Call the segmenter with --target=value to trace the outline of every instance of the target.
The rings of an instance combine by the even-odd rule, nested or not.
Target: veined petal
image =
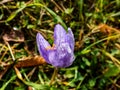
[[[74,50],[74,44],[75,44],[73,32],[72,32],[71,28],[68,28],[68,32],[66,32],[64,28],[59,24],[57,24],[54,29],[54,43],[57,47],[60,43],[66,42],[69,43],[71,49]]]
[[[54,43],[56,46],[60,44],[61,42],[65,42],[65,38],[66,32],[63,27],[59,24],[57,24],[54,29]]]
[[[74,59],[74,55],[73,51],[70,47],[68,43],[61,43],[57,50],[57,52],[59,55],[58,59],[59,57],[59,61],[61,61],[62,65],[60,66],[64,67],[67,67],[71,65],[73,63]]]
[[[49,63],[48,57],[47,50],[46,48],[51,46],[50,45],[48,42],[48,41],[45,40],[43,36],[39,33],[37,33],[36,39],[37,45],[39,52],[41,55],[41,57],[42,55],[44,59]]]
[[[54,47],[51,47],[50,45],[39,32],[37,35],[37,37],[36,35],[38,49],[40,53],[45,59],[47,62],[47,63],[51,64],[56,67],[67,67],[71,65],[73,63],[74,59],[74,42],[75,44],[74,40],[74,36],[71,29],[69,28],[68,27],[68,32],[66,32],[64,28],[59,24],[57,24],[54,29]]]
[[[70,46],[70,47],[74,52],[74,46],[75,42],[73,33],[71,29],[72,28],[68,28],[68,31],[66,35],[66,42],[68,42]]]
[[[51,64],[56,67],[67,67],[71,65],[73,63],[74,59],[74,54],[70,47],[69,48],[69,44],[67,43],[61,43],[60,46],[53,50],[50,50],[49,53],[49,58],[50,64]]]
[[[52,50],[48,50],[48,57],[50,64],[51,64],[56,67],[59,62],[58,63],[59,59],[58,58],[57,59],[58,55],[56,51],[56,49]]]

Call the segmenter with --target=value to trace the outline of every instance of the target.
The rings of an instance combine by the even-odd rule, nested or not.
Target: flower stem
[[[54,81],[58,71],[58,68],[55,67],[54,70],[52,77],[50,81],[49,85],[52,85]]]

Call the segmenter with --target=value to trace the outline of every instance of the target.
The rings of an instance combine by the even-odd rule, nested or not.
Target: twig
[[[51,80],[49,84],[50,85],[52,85],[54,81],[58,71],[58,68],[55,67],[54,70]]]
[[[13,0],[2,0],[0,3],[1,4],[3,4],[11,1]]]
[[[14,61],[15,61],[15,57],[14,56],[11,48],[8,42],[5,41],[5,43],[6,43],[8,47],[13,60]]]

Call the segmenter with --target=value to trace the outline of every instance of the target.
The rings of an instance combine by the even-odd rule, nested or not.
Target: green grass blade
[[[20,8],[17,10],[11,13],[11,15],[7,18],[6,22],[8,22],[15,18],[16,15],[23,10],[26,6],[26,4],[23,4],[21,8],[21,5]]]
[[[50,9],[46,7],[43,7],[54,17],[57,21],[57,23],[60,23],[65,29],[67,32],[67,26],[66,25],[60,17],[61,16],[58,16],[55,12]]]
[[[36,6],[43,7],[50,13],[57,22],[58,23],[60,23],[65,29],[67,32],[67,27],[65,23],[63,21],[59,15],[58,15],[53,11],[44,5],[40,3],[32,3],[34,4],[29,4],[28,7],[32,6]]]
[[[116,34],[118,35],[115,35],[108,37],[102,39],[90,45],[81,51],[81,54],[85,54],[89,52],[87,51],[91,51],[89,49],[95,45],[99,43],[109,39],[116,38],[120,37],[120,34]]]
[[[4,84],[0,89],[1,90],[5,90],[5,89],[9,83],[16,79],[16,75],[15,75],[10,78],[11,79],[6,82]]]
[[[26,85],[30,86],[38,90],[49,90],[49,86],[45,85],[38,84],[31,82],[23,81]]]

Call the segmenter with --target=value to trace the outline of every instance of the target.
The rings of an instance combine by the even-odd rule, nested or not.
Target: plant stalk
[[[49,85],[52,85],[54,81],[56,76],[57,76],[58,68],[56,67],[55,66],[54,71],[52,77],[50,81]]]

